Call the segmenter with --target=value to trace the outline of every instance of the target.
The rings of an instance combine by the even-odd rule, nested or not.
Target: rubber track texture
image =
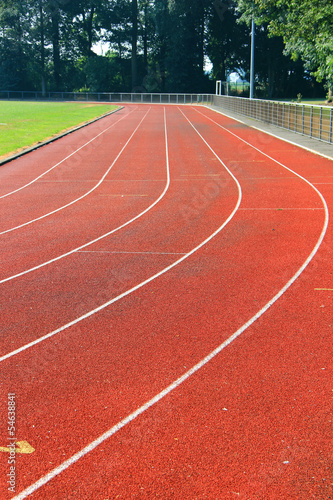
[[[65,258],[1,285],[1,352],[2,356],[86,314],[141,283],[148,282],[115,302],[53,336],[1,363],[3,400],[0,418],[5,423],[7,394],[15,391],[17,403],[17,440],[27,440],[36,450],[30,455],[17,455],[17,494],[45,477],[44,484],[34,490],[32,498],[65,498],[286,499],[330,498],[332,491],[331,427],[332,369],[332,231],[326,215],[332,204],[332,163],[204,108],[165,106],[127,106],[122,112],[125,118],[102,136],[98,145],[75,160],[76,155],[32,185],[0,201],[7,211],[1,222],[5,228],[45,212],[82,193],[84,182],[94,181],[110,165],[147,112],[145,119],[99,188],[80,202],[43,220],[1,236],[2,278],[31,267],[87,242],[134,217],[160,196],[170,174],[170,185],[162,199],[145,215],[117,232]],[[83,143],[88,139],[78,132],[11,163],[11,171],[1,169],[3,191],[22,184]],[[299,271],[311,254],[312,258],[302,273],[262,315],[255,317]],[[71,458],[115,427],[113,434],[70,465]],[[119,113],[92,126],[91,135],[120,117]],[[196,370],[190,371],[218,347],[226,346]],[[68,466],[48,481],[48,474],[68,461]],[[5,473],[0,487],[5,499],[7,490]],[[1,453],[4,471],[7,467],[7,454]],[[5,426],[2,440],[8,441]],[[242,333],[228,341],[240,329]]]

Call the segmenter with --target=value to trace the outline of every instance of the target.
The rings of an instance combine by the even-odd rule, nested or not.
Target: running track
[[[332,421],[332,269],[332,230],[328,213],[333,204],[333,162],[202,107],[128,106],[108,117],[0,168],[1,334],[1,447],[8,443],[7,418],[7,393],[16,393],[16,441],[26,441],[36,450],[29,454],[16,453],[16,498],[53,499],[324,499],[333,498]],[[7,489],[8,453],[2,452],[1,498],[14,498]]]

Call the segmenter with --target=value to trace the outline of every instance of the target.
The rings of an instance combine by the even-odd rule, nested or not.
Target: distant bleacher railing
[[[215,95],[213,98],[213,105],[221,109],[221,111],[228,111],[252,118],[257,120],[263,122],[307,136],[318,139],[325,142],[332,143],[333,133],[333,108],[330,106],[309,105],[305,104],[274,101],[227,96]]]

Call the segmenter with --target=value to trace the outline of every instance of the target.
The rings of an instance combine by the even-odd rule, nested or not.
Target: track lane
[[[172,267],[174,262],[178,263],[177,254],[181,256],[187,254],[193,243],[190,239],[184,247],[184,237],[189,238],[187,232],[192,229],[187,218],[183,218],[179,229],[175,233],[174,224],[179,221],[178,212],[171,211],[171,219],[167,213],[165,223],[161,225],[160,218],[165,211],[155,209],[149,219],[145,218],[146,222],[140,221],[139,232],[132,228],[130,232],[123,232],[123,239],[118,232],[116,240],[112,238],[105,252],[102,241],[98,246],[94,245],[89,252],[71,255],[69,260],[64,262],[59,270],[59,262],[53,262],[49,268],[37,270],[38,290],[35,289],[34,274],[20,277],[18,282],[7,282],[2,284],[2,293],[18,312],[15,328],[21,339],[27,338],[30,332],[40,332],[43,325],[40,321],[39,310],[48,310],[48,323],[53,318],[54,328],[59,322],[59,309],[63,318],[72,324],[73,312],[82,319],[96,313],[95,308],[102,309],[115,300],[119,300],[133,285],[149,279],[154,271],[160,273],[162,263],[168,263]],[[192,196],[192,180],[188,182],[177,183],[166,198],[169,204],[178,208],[179,196],[184,200]],[[228,220],[235,204],[226,203],[223,198],[216,208],[224,211]],[[119,244],[125,250],[135,243],[135,253],[118,252]],[[156,226],[156,234],[151,233],[151,238],[147,241],[147,233],[152,224]],[[174,235],[178,235],[180,251],[174,251]],[[200,224],[210,238],[211,229],[204,221]],[[10,311],[3,310],[3,324],[7,323]],[[205,155],[198,161],[199,169],[206,159]],[[73,302],[73,297],[83,295],[83,300]],[[196,237],[193,244],[200,244],[200,238]],[[147,253],[147,245],[155,251]],[[186,139],[190,145],[193,138]],[[115,297],[102,304],[111,296]],[[222,216],[218,213],[218,222]],[[37,311],[33,304],[38,304]],[[212,226],[216,231],[216,223]],[[28,305],[25,297],[29,297]],[[196,153],[194,148],[193,159]],[[213,168],[217,169],[214,162]],[[142,242],[146,247],[141,247]]]
[[[154,158],[155,149],[164,148],[157,136],[159,129],[156,111],[152,115],[147,124],[151,129],[150,139],[150,144],[144,139],[145,134],[139,130],[133,132],[123,146],[122,151],[128,148],[128,154],[124,157],[119,153],[109,169],[111,174],[107,177],[103,176],[104,183],[97,186],[96,192],[91,193],[88,199],[80,200],[79,204],[68,207],[62,212],[54,214],[50,219],[39,221],[36,226],[23,228],[17,233],[3,235],[1,239],[2,263],[2,274],[0,282],[8,281],[21,274],[28,273],[30,268],[36,269],[67,256],[96,240],[107,236],[124,227],[144,214],[162,198],[166,190],[165,185],[166,181],[164,173],[157,177],[151,171],[151,165],[160,161]],[[136,162],[136,171],[133,178],[131,156],[135,157],[140,143],[142,148],[151,158],[150,162],[146,164],[141,159]],[[6,277],[6,265],[8,265]]]
[[[36,178],[12,193],[6,194],[16,197],[13,199],[2,197],[0,204],[2,215],[1,222],[0,235],[20,229],[52,215],[74,204],[87,196],[102,184],[109,171],[121,155],[127,144],[139,128],[149,111],[146,109],[144,115],[141,111],[136,113],[134,108],[128,116],[125,112],[117,121],[113,121],[107,128],[103,128],[99,134],[74,151],[59,163],[46,170]],[[7,174],[3,181],[8,183],[20,170],[15,162]],[[129,117],[133,122],[133,129],[128,130],[128,124],[120,122]],[[113,147],[109,148],[109,141],[112,137]],[[63,147],[64,138],[58,140]],[[15,203],[16,211],[11,207]],[[46,157],[45,164],[49,161]]]
[[[332,491],[331,456],[330,451],[331,435],[332,327],[321,304],[331,305],[332,295],[325,300],[314,296],[313,284],[332,275],[332,231],[330,230],[316,256],[297,281],[266,314],[223,353],[194,376],[183,386],[131,424],[64,473],[61,481],[54,480],[42,493],[65,492],[68,483],[78,496],[89,495],[92,481],[95,477],[94,494],[97,498],[117,495],[124,499],[134,495],[144,498],[158,497],[179,498],[216,498],[291,499],[329,498]],[[84,470],[91,470],[89,477],[82,482],[75,478]],[[333,206],[332,190],[328,202]],[[73,493],[68,492],[69,498],[74,498]]]
[[[24,370],[19,373],[21,373],[20,377],[23,377],[24,380],[25,374],[24,376],[25,370]],[[181,188],[183,191],[183,182]],[[179,188],[179,183],[177,188],[178,190]],[[35,370],[37,368],[38,370],[37,366],[35,366]],[[15,376],[14,378],[18,381],[18,380]],[[21,367],[22,369],[22,366]],[[64,415],[63,416],[64,418]]]
[[[115,269],[112,268],[112,263],[108,260],[108,273],[101,268],[95,276],[97,262],[82,253],[78,254],[75,250],[69,254],[69,261],[59,268],[59,262],[55,259],[49,269],[39,268],[36,276],[32,273],[19,278],[16,283],[6,282],[1,284],[3,331],[7,332],[6,325],[11,325],[11,330],[20,332],[23,337],[29,332],[42,332],[44,324],[41,320],[39,311],[49,309],[48,319],[50,322],[50,313],[54,313],[55,326],[63,323],[64,318],[70,320],[76,312],[80,314],[94,307],[111,294],[117,295],[118,288],[122,286],[116,266],[122,264],[115,259]],[[95,206],[89,202],[88,206],[80,204],[77,208],[78,216],[72,218],[72,226],[78,225],[79,236],[90,228],[95,231],[96,208],[104,225],[98,226],[97,230],[104,229],[119,218],[124,227],[149,211],[163,198],[169,186],[169,173],[163,153],[165,148],[163,108],[159,109],[150,127],[151,132],[145,131],[146,139],[141,143],[142,137],[138,136],[138,142],[133,143],[134,150],[129,149],[129,157],[118,165],[118,176],[124,178],[133,176],[133,165],[132,154],[138,152],[138,145],[141,144],[142,160],[136,159],[136,175],[138,179],[133,193],[140,194],[143,184],[146,193],[150,191],[154,194],[153,203],[147,207],[147,202],[152,196],[145,197],[137,196],[130,203],[119,194],[115,203],[110,186],[106,193],[111,195],[106,203],[104,197],[95,194]],[[30,230],[33,236],[31,240],[25,239],[22,245],[20,236],[17,247],[13,244],[16,235],[11,235],[10,243],[2,242],[8,256],[14,251],[19,263],[21,254],[22,265],[27,265],[27,242],[31,245],[33,257],[42,253],[36,243],[37,236],[41,235],[41,243],[47,256],[47,243],[52,246],[50,250],[59,252],[59,244],[50,236],[47,225],[43,233],[39,226],[37,234]],[[65,240],[63,244],[73,246],[73,233],[64,231],[65,217],[54,227],[53,231]],[[162,182],[150,182],[151,174],[160,176]],[[8,303],[17,311],[15,318],[11,318],[11,313]],[[154,154],[156,148],[163,154],[157,160]],[[87,225],[87,217],[91,218],[91,223]],[[2,336],[2,342],[6,342],[6,336]],[[128,219],[134,211],[134,218]],[[96,286],[99,279],[102,286]],[[156,133],[160,135],[160,139],[156,139]],[[64,292],[67,286],[69,293]],[[109,233],[113,237],[113,229]],[[6,269],[3,261],[2,269]],[[160,120],[160,126],[155,120]],[[149,160],[144,159],[148,154]],[[118,183],[116,189],[120,189]],[[58,221],[53,220],[54,225]],[[140,182],[144,178],[144,183]]]
[[[123,108],[100,120],[94,122],[88,126],[73,132],[47,145],[50,157],[47,161],[43,148],[34,150],[27,155],[23,163],[21,157],[13,160],[9,163],[2,166],[0,172],[1,187],[0,194],[0,200],[23,190],[32,185],[49,173],[60,167],[70,158],[78,155],[82,160],[82,150],[93,143],[99,143],[100,137],[111,129],[115,123],[119,123],[128,115],[135,111],[135,108],[129,109]]]
[[[325,161],[318,155],[312,152],[299,147],[297,145],[289,143],[251,127],[249,127],[242,123],[210,109],[194,107],[197,113],[206,118],[205,123],[218,125],[220,129],[224,130],[228,135],[235,136],[243,142],[250,144],[251,146],[260,150],[266,155],[274,158],[275,160],[288,165],[309,181],[313,183],[322,179],[326,182],[332,181],[333,176],[332,171],[332,159],[325,157]],[[318,172],[317,165],[318,161],[320,164],[320,169]]]
[[[331,334],[319,303],[313,297],[313,282],[318,276],[317,257],[305,272],[283,298],[240,338],[181,387],[64,472],[36,494],[36,499],[59,492],[69,498],[90,496],[92,482],[95,498],[102,499],[119,495],[120,500],[133,497],[146,498],[235,498],[307,500],[311,498],[329,498],[332,490],[330,439],[332,435],[331,422],[331,405],[332,355]],[[320,270],[324,279],[327,271],[326,266]]]
[[[139,128],[149,112],[148,110],[118,154],[103,174],[101,178],[96,181],[83,181],[85,182],[84,186],[88,184],[92,184],[88,191],[83,192],[78,198],[72,198],[64,205],[59,206],[51,211],[43,214],[35,218],[0,232],[0,235],[14,231],[39,221],[71,206],[88,196],[98,188],[102,184],[117,161]],[[50,198],[54,198],[58,195],[59,197],[59,192],[49,192],[46,196],[44,184],[41,190],[36,192],[30,193],[26,196],[21,197],[20,204],[25,207],[26,211],[30,200],[37,200],[42,194],[47,200]],[[46,180],[45,182],[53,184],[54,182],[61,183],[61,196],[66,198],[66,186],[70,191],[72,197],[73,186],[64,180],[58,181]],[[5,212],[4,207],[2,207],[2,211]],[[76,185],[81,183],[76,181]],[[12,210],[9,214],[12,215]]]
[[[187,291],[187,296],[185,290],[191,290],[191,296],[198,294],[201,287],[196,278],[193,283],[193,278],[195,278],[198,272],[198,268],[201,274],[204,271],[207,274],[207,270],[203,268],[202,259],[202,255],[200,255],[200,259],[196,259],[196,263],[193,264],[188,267],[187,270],[181,269],[179,273],[177,271],[175,279],[170,280],[170,276],[167,281],[168,283],[168,289],[175,289],[175,284],[177,287],[177,292],[177,296],[174,300],[175,303],[178,299],[178,297],[182,297],[180,283],[184,282],[184,276],[185,278],[184,288],[185,296],[190,297]],[[209,324],[208,318],[210,318],[210,313],[216,314],[215,307],[216,309],[216,304],[210,304],[209,299],[210,295],[207,291],[207,298],[204,302],[204,306],[208,306],[208,310],[205,315],[200,316],[199,314],[198,317],[204,326],[206,320]],[[153,301],[154,304],[153,307],[158,308],[160,314],[155,320],[156,328],[158,328],[158,318],[161,317],[165,318],[168,313],[167,311],[168,307],[162,308],[159,302],[158,298]],[[178,356],[190,348],[190,340],[194,341],[189,332],[188,331],[188,335],[187,342],[182,347],[179,351]],[[148,293],[152,291],[151,289],[143,294],[146,298],[145,303],[146,301],[146,306],[145,310],[148,311],[149,305],[152,302],[150,293]],[[229,252],[232,251],[231,248],[234,250],[239,243],[239,239],[241,235],[238,234],[238,240],[235,240],[235,236],[237,236],[237,230],[235,227],[234,233],[230,232],[230,236],[234,236],[234,242],[237,245],[232,248],[232,246],[230,243],[230,249],[228,249]],[[220,252],[222,246],[225,242],[224,238],[223,240],[219,240],[219,244],[216,247],[215,252]],[[206,205],[203,210],[203,205],[196,205],[195,210],[200,212],[201,209],[206,213],[208,211]],[[213,283],[214,285],[214,281],[211,276],[207,288],[208,289],[214,290]],[[193,212],[194,208],[190,203],[187,208],[191,209],[187,212],[187,216],[190,212],[191,217],[195,217]],[[131,329],[130,325],[136,324],[134,317],[131,316],[128,320],[128,324],[130,329]],[[142,374],[139,368],[137,377],[139,377],[138,384],[138,389],[142,385],[142,381],[140,378]],[[184,318],[180,325],[179,334],[182,330],[182,328],[186,329],[186,322]],[[207,347],[207,341],[213,344],[216,340],[215,336],[212,340],[205,337],[205,343],[206,341],[205,347]],[[216,292],[219,292],[219,280],[217,276],[215,282]],[[160,287],[153,287],[154,294],[160,293]],[[182,310],[183,316],[186,310],[186,306],[184,303],[183,307],[178,307],[179,310]],[[156,365],[161,362],[161,358],[156,353]],[[212,328],[217,320],[210,319],[211,322],[209,326]],[[121,321],[122,316],[122,312],[123,311],[119,310],[119,321]],[[248,281],[244,275],[243,281],[243,285],[246,285],[247,281]],[[192,354],[193,358],[197,357],[198,353],[194,351]],[[314,218],[314,232],[316,232],[316,221]],[[235,277],[231,278],[229,283],[229,287],[230,286]],[[96,356],[101,347],[101,346],[99,345],[96,351]],[[146,350],[142,348],[143,353],[147,352],[151,352],[150,350]],[[55,356],[55,352],[51,353],[50,352],[51,358]],[[176,313],[176,318],[182,317],[182,314],[178,315]],[[214,254],[209,254],[209,260],[211,259]],[[171,345],[172,347],[172,341],[170,344],[170,355],[172,350]],[[225,324],[226,330],[231,325]],[[200,301],[202,301],[202,295],[199,294],[198,297],[200,297]],[[122,328],[121,323],[119,323],[120,330],[118,331],[120,332]],[[82,362],[82,366],[87,366],[83,360]],[[192,298],[191,300],[194,306],[195,301]],[[132,397],[134,397],[135,387],[133,389],[133,393]],[[140,394],[141,398],[147,394]],[[228,315],[228,311],[226,311],[226,319]],[[267,231],[267,238],[269,237],[269,233]],[[208,261],[205,261],[205,265],[207,265]],[[204,307],[202,307],[202,314],[204,310]],[[129,335],[131,330],[128,330],[128,335]],[[279,238],[286,235],[282,234]],[[139,329],[140,322],[139,320],[138,325]],[[146,334],[149,335],[149,329]],[[70,366],[67,366],[68,370],[70,369]],[[187,285],[190,281],[191,285]],[[140,292],[141,300],[142,302],[142,297]],[[230,303],[229,303],[227,307],[230,307]],[[163,313],[163,309],[165,309],[164,315]],[[83,332],[81,329],[80,333],[82,334]],[[52,379],[50,375],[50,383]],[[258,246],[260,249],[260,242]],[[260,258],[258,255],[258,262]],[[171,280],[172,284],[168,282]],[[197,305],[199,302],[197,298]],[[233,294],[230,295],[234,298]],[[129,313],[128,309],[125,310]],[[306,192],[308,196],[308,191],[306,191]],[[239,255],[242,255],[241,251]],[[216,257],[219,255],[216,253]],[[144,384],[143,387],[147,387]],[[214,261],[216,264],[217,260]],[[229,315],[230,313],[230,308],[229,309]],[[135,315],[135,310],[133,314]],[[131,350],[133,347],[131,345]],[[110,367],[112,364],[110,362]],[[141,366],[142,371],[143,366]],[[249,261],[246,262],[249,264]],[[292,264],[295,265],[295,262]],[[175,304],[172,305],[175,307]],[[165,357],[168,359],[168,356]],[[170,376],[170,373],[167,374]],[[290,219],[288,222],[290,223]],[[235,305],[237,306],[237,302]],[[198,331],[200,331],[200,327]],[[143,335],[142,341],[144,337]],[[169,352],[168,350],[165,352]],[[167,369],[171,369],[170,367]],[[165,374],[167,373],[165,370]],[[149,383],[148,386],[150,388]],[[198,314],[193,313],[196,315]],[[168,329],[165,330],[168,331]],[[202,339],[199,340],[202,341]],[[321,219],[316,219],[319,220]],[[269,225],[269,220],[268,223]],[[278,244],[277,247],[278,249]],[[239,287],[239,282],[238,285]],[[209,308],[210,305],[210,310]],[[74,350],[73,353],[74,355]],[[151,385],[151,380],[150,383]],[[142,388],[141,391],[142,393]],[[45,392],[44,395],[45,397]]]
[[[62,474],[62,481],[54,480],[33,497],[42,498],[43,493],[55,494],[60,491],[69,498],[89,496],[94,481],[94,498],[117,497],[126,499],[134,495],[144,498],[158,497],[179,498],[224,498],[286,499],[328,498],[332,490],[327,459],[330,455],[329,443],[330,427],[330,359],[331,343],[327,325],[317,313],[319,323],[311,326],[314,305],[310,291],[314,278],[318,279],[318,265],[323,279],[327,272],[327,247],[325,243],[315,259],[293,287],[280,299],[278,312],[273,308],[223,355],[218,357],[196,376],[191,377],[188,388],[183,387],[144,415],[134,424],[120,431],[118,438],[109,440]],[[326,332],[326,338],[321,340],[320,350],[315,349],[307,332],[309,325],[313,334],[320,339],[322,326]],[[321,389],[321,402],[326,401],[319,415],[311,394],[318,391],[319,373]],[[310,373],[304,377],[303,362],[307,367],[310,360]],[[291,326],[288,310],[292,306],[294,315]],[[307,425],[312,417],[314,423],[312,431]],[[309,291],[300,294],[305,282]],[[305,330],[300,335],[300,320]],[[304,297],[310,300],[304,304]],[[84,474],[85,480],[78,480]],[[71,492],[66,486],[71,485]]]

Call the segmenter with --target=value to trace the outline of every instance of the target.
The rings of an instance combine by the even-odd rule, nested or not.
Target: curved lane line
[[[70,322],[44,336],[21,347],[7,354],[0,357],[0,362],[10,358],[42,342],[88,318],[146,285],[167,272],[185,260],[196,252],[205,245],[219,233],[230,221],[233,218],[239,207],[241,202],[242,194],[241,188],[239,182],[213,150],[198,132],[197,132],[202,139],[218,160],[227,171],[235,182],[238,190],[238,199],[235,207],[232,212],[223,224],[207,238],[189,252],[185,254],[174,262],[157,273],[148,278],[142,282],[110,300]],[[155,205],[163,196],[170,182],[169,165],[168,140],[166,121],[165,119],[166,160],[167,160],[168,181],[167,186],[160,198],[153,204]]]
[[[48,213],[17,226],[4,231],[0,232],[0,236],[1,235],[8,233],[43,219],[64,209],[72,205],[81,200],[90,194],[101,185],[105,178],[108,174],[123,152],[126,147],[146,117],[149,112],[151,108],[149,109],[142,119],[139,124],[134,131],[113,162],[106,171],[96,185],[84,194],[68,203]],[[53,167],[51,170],[67,159],[79,150],[77,150],[69,156]],[[100,134],[91,140],[95,140]],[[42,176],[49,172],[49,171],[45,172]],[[40,178],[36,178],[33,182],[34,182]],[[120,120],[114,124],[110,128],[120,121]],[[107,129],[101,133],[104,133]],[[86,143],[85,145],[90,144]],[[27,184],[25,187],[29,185]]]
[[[194,108],[196,112],[200,114],[206,118],[211,121],[222,129],[252,148],[261,154],[282,167],[290,172],[302,180],[310,186],[320,197],[326,212],[326,217],[330,217],[329,216],[328,208],[325,200],[323,196],[320,192],[311,182],[282,163],[261,150],[236,134],[232,132],[228,129],[200,111]],[[279,140],[283,141],[283,139],[274,136]],[[260,132],[265,133],[265,132],[260,130]],[[267,135],[272,135],[271,133]],[[328,225],[328,218],[327,223]]]
[[[317,252],[323,240],[326,233],[329,219],[328,208],[325,200],[322,195],[318,192],[325,208],[325,222],[319,238],[314,248],[304,263],[294,275],[280,291],[259,311],[247,322],[214,350],[175,381],[146,403],[119,422],[84,448],[78,452],[16,496],[13,498],[16,500],[22,500],[37,490],[93,450],[98,446],[162,399],[174,390],[199,370],[223,350],[236,339],[271,307],[288,289],[297,279],[311,261]],[[224,227],[237,211],[236,207],[232,215],[215,233],[183,258],[167,268],[168,270],[184,260],[211,239]],[[218,159],[224,165],[194,126],[195,125],[191,124],[198,134],[208,146]],[[148,280],[143,284],[145,284],[166,271],[164,270]],[[239,183],[225,165],[226,169],[235,180],[240,189]],[[240,204],[240,197],[236,206]],[[140,284],[136,289],[144,285]]]
[[[60,260],[93,244],[107,237],[125,227],[141,217],[149,211],[159,203],[166,193],[168,189],[170,184],[169,162],[167,154],[166,158],[167,168],[167,181],[164,189],[160,196],[150,205],[143,211],[131,219],[121,225],[110,231],[78,247],[45,262],[21,272],[16,274],[0,280],[0,284],[13,280],[19,277],[40,269],[50,264]],[[147,114],[151,110],[151,107],[143,118],[140,123],[127,142],[113,163],[109,168],[107,173],[102,177],[104,178],[119,158],[122,153],[135,133]],[[164,122],[166,123],[165,107],[164,109]]]
[[[5,198],[31,185],[58,166],[81,150],[96,139],[122,120],[127,117],[138,108],[134,108],[128,115],[122,117],[97,135],[82,146],[73,152],[62,160],[40,175],[28,183],[10,192],[0,196],[0,199]]]

